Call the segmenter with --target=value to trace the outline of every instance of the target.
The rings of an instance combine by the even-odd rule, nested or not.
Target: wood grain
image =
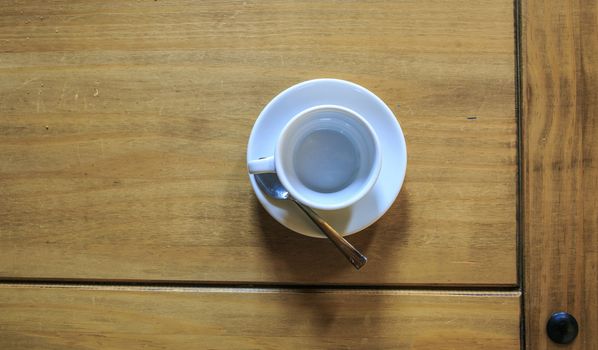
[[[0,277],[202,281],[211,282],[490,285],[516,285],[516,121],[514,109],[514,33],[512,1],[366,1],[350,2],[274,1],[159,1],[16,1],[2,4],[0,15]],[[333,77],[354,81],[376,92],[395,112],[406,134],[409,156],[407,179],[397,202],[375,226],[350,238],[370,258],[367,266],[357,274],[328,242],[295,235],[271,219],[254,198],[246,173],[245,156],[246,144],[253,122],[266,103],[281,90],[297,82],[318,77]]]
[[[568,349],[598,349],[598,234],[598,109],[598,40],[598,5],[596,1],[550,2],[524,0],[522,9],[523,23],[522,47],[523,137],[523,179],[525,290],[526,341],[529,349],[562,349],[549,340],[545,332],[546,323],[551,313],[558,311],[568,311],[576,317],[580,326],[580,335]]]
[[[469,293],[369,291],[284,290],[274,291],[255,289],[184,288],[180,289],[91,287],[73,288],[5,285],[0,287],[0,346],[4,349],[113,349],[117,348],[182,349],[427,349],[443,350],[468,348],[501,349],[519,349],[518,319],[519,309],[519,293]]]

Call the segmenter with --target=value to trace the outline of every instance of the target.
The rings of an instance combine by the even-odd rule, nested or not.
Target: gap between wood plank
[[[522,65],[521,55],[522,51],[522,38],[521,34],[522,26],[522,7],[521,0],[514,0],[514,20],[515,70],[515,112],[517,127],[517,154],[516,158],[517,164],[516,212],[516,253],[517,283],[520,291],[520,330],[519,334],[520,338],[520,349],[525,350],[526,343],[525,326],[525,321],[524,282],[524,249],[523,212],[522,208],[523,202],[523,180],[522,175],[523,157],[522,142],[523,138],[522,127],[522,87],[521,83]]]
[[[521,297],[521,291],[517,290],[495,289],[491,290],[471,289],[452,289],[420,288],[409,289],[405,288],[357,287],[346,287],[340,288],[332,286],[285,286],[217,285],[164,285],[146,283],[140,284],[112,284],[82,283],[60,283],[0,282],[0,288],[73,288],[87,290],[142,291],[161,292],[196,292],[219,293],[236,293],[240,292],[259,293],[332,293],[340,294],[347,293],[378,294],[401,295],[414,295],[429,294],[453,296],[502,297],[506,296]]]
[[[240,290],[247,289],[280,291],[285,290],[310,291],[321,290],[338,291],[407,292],[422,292],[455,293],[459,295],[470,293],[478,294],[485,293],[504,295],[513,293],[519,295],[521,291],[520,287],[515,285],[501,286],[444,285],[348,285],[314,284],[307,285],[295,284],[237,283],[220,283],[181,281],[155,281],[101,280],[67,279],[44,279],[0,278],[0,287],[9,286],[30,286],[68,288],[68,287],[89,288],[125,289],[129,288],[154,289],[158,290],[175,289],[186,290],[201,289],[206,290],[213,289]]]

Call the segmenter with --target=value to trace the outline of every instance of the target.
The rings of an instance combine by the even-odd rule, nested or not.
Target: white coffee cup
[[[369,123],[355,111],[336,105],[321,105],[304,110],[293,117],[284,127],[278,139],[273,155],[247,162],[251,174],[268,173],[276,173],[281,182],[295,200],[316,209],[333,210],[349,207],[363,197],[372,189],[380,172],[382,159],[378,138]]]

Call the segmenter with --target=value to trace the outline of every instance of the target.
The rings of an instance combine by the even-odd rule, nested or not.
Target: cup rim
[[[314,106],[301,111],[291,118],[282,130],[276,144],[276,151],[274,155],[276,173],[284,187],[288,190],[292,198],[312,208],[324,210],[337,210],[351,206],[365,196],[374,186],[379,176],[381,169],[382,157],[380,143],[377,135],[370,123],[361,115],[355,111],[346,107],[332,104],[323,104]],[[375,154],[373,166],[367,181],[360,190],[345,200],[334,204],[324,204],[313,201],[306,198],[294,188],[282,170],[282,156],[279,150],[282,149],[286,134],[292,125],[304,116],[316,111],[328,109],[339,110],[359,120],[367,129],[374,142]]]

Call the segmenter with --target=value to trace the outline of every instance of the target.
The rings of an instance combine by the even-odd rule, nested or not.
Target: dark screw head
[[[568,344],[572,342],[576,337],[578,333],[578,324],[575,318],[570,314],[566,312],[554,312],[548,321],[546,328],[549,338],[553,341],[559,344]]]

